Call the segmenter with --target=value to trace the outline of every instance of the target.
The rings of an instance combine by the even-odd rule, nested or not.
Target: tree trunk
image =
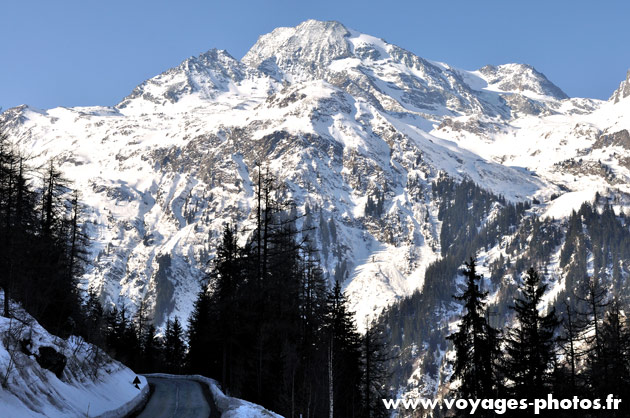
[[[329,418],[334,418],[334,398],[333,375],[333,337],[331,336],[330,340],[329,351],[328,368],[329,390]]]

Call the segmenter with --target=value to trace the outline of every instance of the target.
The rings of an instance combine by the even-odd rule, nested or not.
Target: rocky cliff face
[[[612,95],[609,100],[615,103],[617,103],[621,100],[629,96],[630,96],[630,70],[628,70],[626,80],[622,81],[619,87]]]

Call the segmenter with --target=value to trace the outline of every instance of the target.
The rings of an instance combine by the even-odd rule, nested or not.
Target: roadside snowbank
[[[148,394],[148,387],[145,377],[140,377],[140,389],[135,388],[132,383],[136,376],[134,372],[118,362],[113,360],[102,351],[78,337],[71,337],[65,340],[50,334],[31,317],[14,305],[15,318],[0,317],[0,417],[17,417],[21,418],[40,417],[50,418],[75,416],[108,418],[124,416],[135,408]],[[55,373],[40,366],[36,358],[46,351],[51,352],[50,347],[65,357],[65,366],[58,377]],[[49,348],[40,352],[43,347]]]

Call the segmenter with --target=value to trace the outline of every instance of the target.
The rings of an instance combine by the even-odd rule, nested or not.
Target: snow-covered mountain
[[[570,97],[530,65],[509,64],[468,71],[428,60],[375,37],[353,31],[339,23],[309,20],[293,28],[279,28],[261,37],[240,61],[221,50],[212,49],[140,84],[116,106],[37,109],[21,105],[0,115],[8,133],[33,156],[33,165],[54,157],[82,192],[91,239],[90,256],[93,263],[83,282],[101,290],[104,301],[137,305],[143,299],[152,307],[158,325],[174,314],[187,319],[204,270],[225,222],[237,221],[241,232],[253,223],[248,216],[253,206],[255,165],[262,162],[286,185],[305,221],[316,227],[315,241],[329,279],[342,279],[360,325],[393,301],[423,287],[425,267],[440,256],[440,227],[430,185],[442,171],[458,179],[467,178],[511,201],[540,201],[534,212],[561,218],[596,194],[630,194],[629,80],[607,101]],[[369,200],[383,199],[382,209],[366,211]]]

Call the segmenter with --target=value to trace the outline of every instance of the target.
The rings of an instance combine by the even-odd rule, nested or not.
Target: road
[[[154,386],[154,390],[143,411],[136,416],[140,418],[210,418],[211,410],[207,401],[200,383],[191,380],[181,379],[168,379],[152,377],[147,377],[148,383]]]

